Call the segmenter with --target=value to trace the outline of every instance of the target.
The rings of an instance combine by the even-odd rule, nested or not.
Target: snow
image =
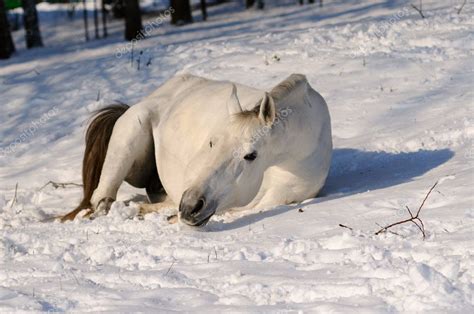
[[[473,176],[474,144],[472,75],[473,7],[469,2],[457,15],[458,2],[423,1],[425,20],[404,1],[325,1],[325,6],[295,6],[292,1],[267,1],[267,11],[244,11],[237,2],[209,8],[209,20],[178,28],[163,24],[153,29],[152,34],[134,46],[134,59],[140,58],[140,69],[130,65],[130,53],[122,39],[122,22],[110,21],[110,38],[85,43],[80,15],[72,21],[45,4],[38,5],[45,48],[25,51],[22,30],[13,33],[19,54],[0,63],[1,126],[0,131],[0,311],[209,311],[241,311],[364,312],[444,312],[473,312]],[[78,204],[81,196],[80,187],[55,188],[45,182],[80,182],[85,127],[91,111],[118,100],[132,105],[173,75],[185,72],[217,79],[225,79],[267,89],[294,72],[305,73],[313,87],[326,98],[331,113],[335,151],[330,176],[321,196],[302,203],[233,215],[216,216],[201,230],[167,223],[168,212],[147,215],[143,221],[134,217],[145,192],[125,185],[109,215],[92,221],[78,219],[70,223],[42,222],[45,217],[66,212]],[[374,234],[381,226],[409,217],[404,206],[416,210],[434,182],[439,182],[420,213],[428,233],[424,242],[416,226],[407,223],[392,229],[396,233]],[[354,229],[340,228],[339,223]]]

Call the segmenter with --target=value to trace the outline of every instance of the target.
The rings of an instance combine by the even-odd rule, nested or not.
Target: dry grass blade
[[[165,274],[165,276],[168,275],[168,274],[172,268],[175,263],[175,261],[172,262],[172,263]]]
[[[12,209],[17,200],[17,193],[18,187],[18,183],[16,183],[15,188],[14,197],[13,197],[11,205],[10,204],[10,209]]]

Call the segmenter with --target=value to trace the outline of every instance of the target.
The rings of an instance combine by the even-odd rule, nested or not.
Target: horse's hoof
[[[99,201],[99,203],[97,207],[89,216],[89,217],[91,220],[96,218],[100,216],[104,216],[107,215],[110,209],[112,204],[115,200],[109,197],[107,197]]]
[[[172,215],[167,217],[167,222],[168,220],[169,224],[174,224],[178,222],[178,215]]]
[[[92,220],[93,219],[92,216],[94,213],[95,212],[91,209],[90,209],[81,217],[84,218],[88,218]]]

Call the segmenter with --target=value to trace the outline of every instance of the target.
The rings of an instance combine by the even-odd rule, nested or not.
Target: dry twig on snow
[[[378,235],[385,232],[390,228],[395,226],[398,225],[410,222],[416,225],[421,232],[424,240],[426,236],[424,224],[422,220],[419,217],[420,212],[429,196],[438,183],[438,180],[430,189],[423,200],[417,211],[415,215],[414,216],[412,212],[408,206],[405,207],[410,215],[410,218],[400,221],[393,223],[382,228],[374,234]]]
[[[467,2],[467,0],[464,0],[464,1],[460,8],[458,9],[457,14],[460,14],[462,10]]]
[[[339,227],[345,228],[350,230],[353,231],[353,228],[350,227],[342,224],[339,224]]]
[[[424,20],[425,17],[422,11],[422,0],[420,0],[420,3],[419,8],[413,4],[411,4],[412,8],[416,10]]]
[[[42,186],[39,190],[41,190],[46,187],[46,186],[51,184],[55,189],[60,188],[58,187],[65,188],[68,186],[75,186],[82,187],[82,184],[75,183],[69,182],[64,183],[60,183],[52,181],[48,181],[47,183]]]

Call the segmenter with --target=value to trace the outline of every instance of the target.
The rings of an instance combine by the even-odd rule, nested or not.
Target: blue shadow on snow
[[[342,148],[333,150],[332,162],[328,178],[324,187],[316,199],[304,205],[314,204],[349,196],[355,194],[394,186],[408,182],[445,163],[454,156],[454,152],[448,149],[432,150],[421,150],[414,152],[391,153],[382,151],[365,151],[349,148]],[[212,227],[210,231],[220,231],[241,228],[253,223],[302,207],[298,204],[285,206],[278,206],[270,210],[241,217],[231,222],[218,226]]]

